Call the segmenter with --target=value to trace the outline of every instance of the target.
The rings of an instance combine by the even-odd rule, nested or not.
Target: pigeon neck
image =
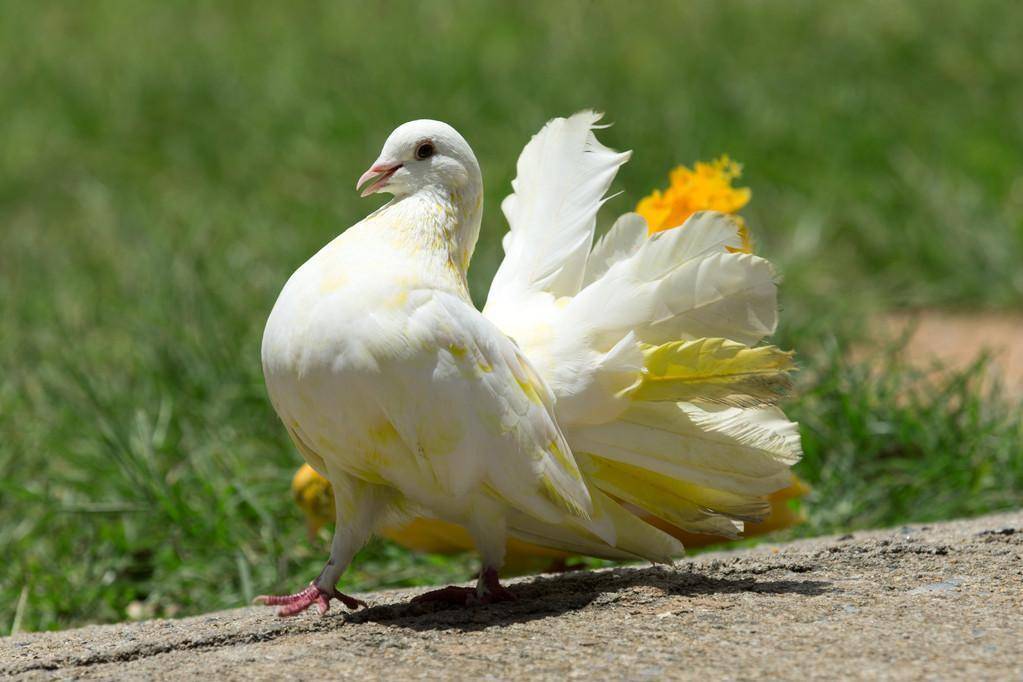
[[[468,267],[479,235],[482,213],[482,183],[477,181],[456,189],[437,186],[424,187],[412,194],[395,200],[383,208],[398,219],[393,223],[401,226],[401,241],[417,252],[425,251],[443,260],[445,269],[453,271],[464,286]]]

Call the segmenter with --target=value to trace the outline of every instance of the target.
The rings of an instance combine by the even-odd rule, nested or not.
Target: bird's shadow
[[[651,567],[624,567],[603,571],[586,571],[540,576],[528,581],[514,583],[508,586],[517,600],[488,606],[463,607],[405,602],[379,605],[346,614],[345,622],[350,624],[373,622],[419,631],[442,630],[473,631],[531,621],[581,609],[594,602],[612,604],[634,598],[621,593],[634,588],[654,588],[664,595],[687,596],[734,593],[820,595],[835,589],[829,582],[816,580],[764,580],[753,577],[720,578],[707,576],[677,568],[655,566]],[[637,597],[648,601],[650,596]]]

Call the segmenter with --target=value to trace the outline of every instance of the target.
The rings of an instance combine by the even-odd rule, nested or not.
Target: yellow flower
[[[669,229],[683,224],[687,218],[697,211],[712,210],[734,214],[746,205],[751,197],[751,189],[744,187],[733,187],[732,182],[741,176],[742,166],[725,155],[711,162],[697,162],[692,170],[685,166],[678,166],[669,173],[670,186],[664,191],[656,190],[638,203],[636,211],[646,219],[650,233]],[[752,251],[747,229],[742,217],[734,216],[738,224],[744,252]]]

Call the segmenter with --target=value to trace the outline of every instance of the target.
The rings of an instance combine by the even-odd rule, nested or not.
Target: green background
[[[801,353],[800,394],[788,408],[802,423],[807,456],[797,469],[814,485],[803,533],[941,518],[1021,504],[1023,463],[1018,405],[981,385],[979,366],[936,383],[902,364],[896,341],[863,341],[864,320],[888,308],[922,307],[1019,308],[1023,295],[1023,13],[1016,2],[551,2],[206,3],[176,2],[0,2],[0,315],[0,633],[124,619],[130,613],[174,615],[239,605],[256,593],[298,587],[320,570],[327,536],[310,543],[287,490],[298,461],[265,398],[259,364],[261,328],[282,282],[317,248],[381,202],[359,199],[352,187],[394,126],[424,116],[449,121],[470,140],[483,166],[487,194],[484,232],[471,273],[473,295],[481,301],[500,256],[500,198],[507,193],[519,149],[547,118],[594,106],[615,123],[601,140],[636,153],[614,184],[622,193],[602,213],[601,225],[665,182],[669,167],[727,153],[742,161],[754,199],[744,212],[759,248],[784,273],[781,343]],[[472,559],[415,556],[377,541],[343,581],[351,589],[465,579]],[[870,362],[849,360],[853,343],[870,343]]]

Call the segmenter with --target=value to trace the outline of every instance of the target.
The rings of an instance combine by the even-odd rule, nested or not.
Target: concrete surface
[[[671,568],[641,567],[523,579],[514,584],[518,602],[465,610],[406,604],[413,590],[361,594],[372,606],[353,614],[278,620],[268,609],[252,607],[178,620],[89,627],[63,632],[18,635],[0,640],[0,674],[31,679],[112,678],[321,679],[326,677],[488,679],[556,678],[749,679],[762,678],[1023,679],[1023,511],[951,523],[913,526],[700,556]]]

